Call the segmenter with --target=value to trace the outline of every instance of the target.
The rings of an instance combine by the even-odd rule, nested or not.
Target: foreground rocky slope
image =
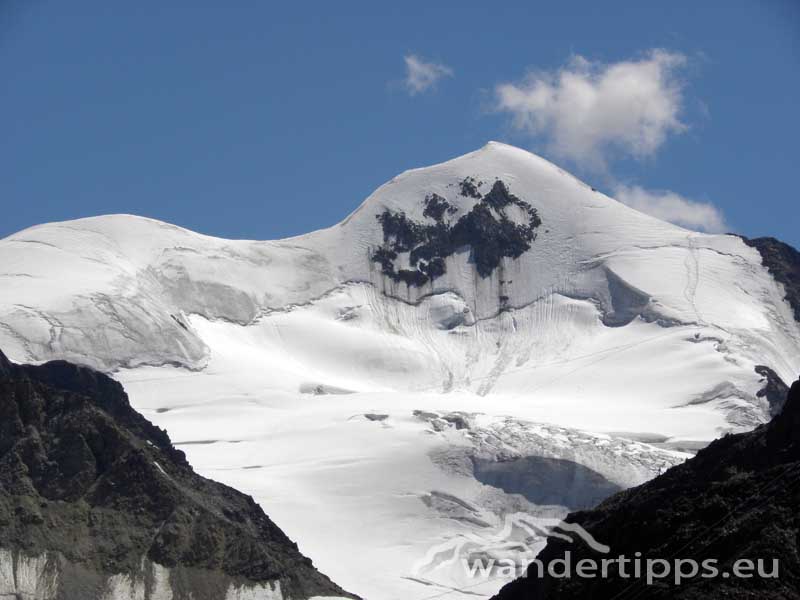
[[[48,600],[139,600],[304,599],[316,596],[344,596],[343,591],[315,569],[294,543],[267,517],[251,497],[194,474],[182,451],[174,449],[167,434],[132,409],[120,384],[98,372],[64,362],[53,362],[38,367],[13,365],[0,352],[0,598]]]
[[[610,554],[601,554],[580,543],[551,538],[539,558],[545,566],[571,552],[572,565],[585,558],[604,559],[622,555],[633,558],[638,551],[646,558],[719,560],[719,571],[731,573],[733,563],[740,559],[764,559],[767,573],[771,574],[773,558],[779,561],[778,578],[695,577],[677,586],[669,578],[648,586],[643,580],[624,579],[613,566],[608,579],[537,577],[535,571],[503,588],[495,600],[674,598],[697,600],[719,598],[786,599],[800,598],[800,478],[800,384],[799,380],[792,387],[782,413],[771,422],[749,433],[727,436],[716,441],[684,464],[676,467],[648,483],[613,496],[593,510],[574,513],[567,518],[568,522],[580,524],[597,540],[611,547]]]

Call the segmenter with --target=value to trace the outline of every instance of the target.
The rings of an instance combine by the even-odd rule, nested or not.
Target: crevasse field
[[[514,558],[498,541],[510,516],[522,514],[547,520],[595,503],[613,491],[641,483],[686,458],[693,449],[726,432],[749,429],[769,419],[769,403],[756,395],[764,384],[754,367],[766,364],[787,382],[800,370],[800,332],[781,289],[762,265],[759,253],[734,236],[695,233],[639,213],[594,190],[543,159],[509,146],[492,142],[480,150],[434,167],[407,171],[381,187],[339,225],[295,238],[269,242],[221,240],[144,218],[116,215],[38,226],[0,240],[0,348],[19,363],[64,358],[108,371],[124,384],[134,407],[167,431],[198,472],[252,494],[270,516],[324,572],[344,588],[371,600],[488,597],[509,579],[503,576],[469,577],[459,560],[473,552]],[[452,221],[469,212],[478,200],[460,192],[459,182],[474,177],[484,194],[498,178],[515,195],[534,207],[542,221],[530,249],[515,259],[507,258],[486,278],[477,272],[468,247],[447,258],[445,274],[417,288],[387,277],[372,258],[385,239],[377,216],[388,210],[424,224],[424,198],[435,193],[453,205]]]

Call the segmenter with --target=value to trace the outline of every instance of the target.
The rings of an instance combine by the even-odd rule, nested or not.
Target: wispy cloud
[[[615,197],[621,202],[635,209],[645,213],[690,229],[701,230],[714,233],[730,231],[721,209],[710,203],[692,200],[673,192],[665,190],[648,190],[638,186],[617,185],[614,190]]]
[[[439,80],[445,77],[452,77],[454,74],[451,68],[443,64],[432,62],[428,62],[416,55],[412,54],[404,56],[406,68],[405,86],[409,94],[413,96],[427,91],[433,88]]]
[[[680,118],[683,102],[683,86],[678,74],[687,61],[684,55],[663,50],[651,50],[640,59],[607,64],[576,56],[565,66],[558,70],[533,72],[520,82],[499,84],[495,90],[495,109],[511,114],[513,126],[519,131],[544,140],[552,153],[559,157],[573,160],[580,166],[600,171],[607,169],[608,156],[618,154],[642,158],[654,154],[670,134],[679,133],[687,128]]]

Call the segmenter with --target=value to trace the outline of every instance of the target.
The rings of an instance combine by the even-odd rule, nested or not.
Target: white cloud
[[[598,170],[606,170],[608,153],[622,153],[640,158],[652,155],[664,142],[669,134],[682,132],[686,127],[679,118],[683,106],[682,84],[677,74],[686,62],[685,56],[663,50],[652,50],[640,59],[607,64],[591,61],[577,55],[564,67],[554,72],[533,72],[521,82],[500,84],[496,88],[496,109],[511,114],[514,127],[518,130],[545,140],[553,153],[563,158],[571,159],[580,165]]]
[[[669,222],[691,229],[709,232],[725,232],[730,230],[720,209],[711,203],[695,201],[684,197],[674,192],[663,190],[647,190],[639,186],[617,185],[614,190],[615,196],[619,201],[637,210]]]
[[[404,57],[406,68],[406,74],[405,85],[410,95],[415,95],[426,91],[434,87],[439,80],[444,77],[452,77],[454,73],[452,69],[446,65],[432,62],[427,62],[418,56],[412,54]]]

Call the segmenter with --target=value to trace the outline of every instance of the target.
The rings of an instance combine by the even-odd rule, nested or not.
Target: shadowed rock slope
[[[726,598],[765,599],[800,599],[800,512],[800,384],[799,380],[792,387],[782,412],[770,422],[749,433],[726,436],[714,442],[685,463],[671,469],[651,482],[615,495],[592,510],[573,513],[565,520],[582,525],[596,540],[611,547],[609,554],[599,554],[582,543],[551,538],[539,558],[545,566],[570,552],[572,566],[584,558],[615,558],[621,555],[632,558],[640,551],[643,558],[718,560],[720,572],[731,572],[734,561],[741,559],[764,559],[767,572],[772,573],[772,559],[779,559],[778,578],[693,578],[676,587],[671,578],[647,586],[643,580],[623,579],[615,565],[611,567],[608,579],[558,579],[546,575],[539,579],[536,567],[531,567],[527,575],[505,586],[494,599],[500,600],[676,598],[690,600]]]
[[[797,321],[800,322],[800,252],[791,246],[774,238],[766,237],[751,239],[742,237],[744,243],[757,249],[761,255],[763,264],[777,281],[784,286],[786,293],[786,299],[792,307]]]
[[[131,597],[158,600],[289,599],[346,595],[310,562],[249,496],[195,474],[180,450],[174,449],[166,432],[154,426],[131,408],[121,385],[100,373],[64,362],[53,362],[40,366],[13,365],[0,352],[0,597],[64,600],[127,600]]]

